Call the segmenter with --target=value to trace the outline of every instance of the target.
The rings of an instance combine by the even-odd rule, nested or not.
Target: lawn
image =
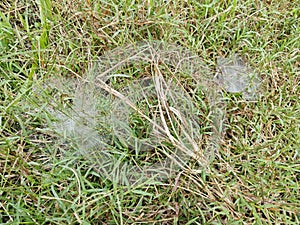
[[[184,224],[300,224],[300,0],[285,1],[281,0],[259,1],[251,0],[206,1],[187,0],[183,1],[85,0],[2,0],[0,4],[0,224]],[[219,57],[228,57],[239,54],[260,78],[261,83],[256,98],[250,101],[243,98],[241,94],[213,89],[221,99],[216,106],[227,107],[222,115],[224,119],[217,147],[210,151],[208,147],[214,130],[211,125],[213,110],[210,94],[204,87],[200,88],[198,80],[205,76],[212,81]],[[135,43],[158,43],[165,43],[195,55],[197,60],[193,61],[196,71],[185,70],[174,73],[174,67],[158,62],[149,62],[150,54],[143,55],[138,59],[114,70],[114,75],[109,81],[95,78],[130,56],[137,48]],[[189,158],[184,167],[177,168],[173,174],[163,179],[154,180],[149,176],[137,183],[129,181],[123,177],[124,165],[148,165],[167,162],[168,155],[177,150],[189,151],[196,148],[200,156]],[[151,100],[142,97],[148,94],[137,91],[146,83],[151,83],[153,75],[160,83],[173,76],[171,88],[149,89]],[[125,163],[115,172],[122,183],[104,174],[108,167],[116,167],[119,156]],[[106,119],[131,121],[129,126],[114,129]],[[197,118],[200,122],[186,123],[177,110],[181,105],[187,118]],[[157,128],[164,136],[151,136],[150,126],[156,123],[162,128]],[[113,154],[113,158],[101,160],[99,152],[109,149]],[[175,131],[185,125],[185,136],[189,144]],[[153,119],[157,109],[160,115],[168,114],[168,121],[162,116],[158,122]],[[167,102],[171,107],[164,106],[164,95],[178,97]],[[133,105],[128,100],[131,96],[138,104]],[[78,120],[84,120],[80,126],[73,126]],[[134,138],[128,132],[129,128],[135,131]],[[158,91],[162,99],[153,98]],[[118,131],[128,135],[117,136]]]

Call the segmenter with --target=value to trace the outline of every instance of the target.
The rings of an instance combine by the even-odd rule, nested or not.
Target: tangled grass
[[[0,102],[0,223],[7,224],[299,224],[299,151],[300,147],[299,62],[299,5],[297,1],[200,1],[129,1],[55,1],[4,0],[0,4],[0,59]],[[61,138],[47,125],[55,119],[49,111],[49,105],[66,109],[73,104],[74,94],[59,88],[39,89],[49,80],[64,80],[63,87],[71,80],[85,80],[106,51],[141,40],[161,40],[179,45],[186,49],[192,49],[210,71],[214,71],[217,58],[238,53],[242,54],[263,79],[261,97],[255,103],[245,101],[237,94],[224,93],[224,100],[227,106],[224,136],[218,153],[205,170],[195,161],[190,161],[190,170],[181,170],[166,180],[157,182],[142,182],[132,188],[123,186],[108,179],[81,154],[65,154],[78,147],[68,141],[60,142]],[[120,70],[120,74],[127,74],[144,77],[155,72],[172,75],[172,69],[159,64],[151,66],[135,64]],[[193,103],[198,109],[205,128],[207,101],[201,89],[192,94]],[[159,162],[164,158],[159,155],[162,151],[151,151],[156,156],[144,154],[139,158],[140,163],[153,160]],[[117,91],[126,93],[126,80],[119,77],[111,81]],[[193,84],[187,79],[182,79],[183,90],[189,92]],[[142,118],[131,125],[147,129]],[[205,139],[211,130],[200,129],[201,138]],[[137,119],[141,115],[132,115]],[[153,71],[153,66],[160,70]]]

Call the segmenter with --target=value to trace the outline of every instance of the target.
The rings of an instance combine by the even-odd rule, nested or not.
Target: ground
[[[300,72],[299,68],[300,30],[300,4],[299,0],[285,1],[278,0],[270,1],[202,1],[188,0],[184,1],[84,0],[66,1],[50,0],[3,0],[0,4],[0,169],[0,224],[300,224],[300,102]],[[58,144],[58,138],[47,125],[53,119],[46,110],[48,102],[36,89],[47,79],[57,77],[69,79],[83,77],[91,70],[101,55],[109,50],[142,40],[161,40],[188,48],[200,57],[211,70],[215,69],[217,58],[237,54],[242,55],[262,79],[260,98],[254,102],[245,101],[237,95],[226,95],[227,111],[226,129],[220,150],[206,169],[178,172],[177,176],[156,184],[143,184],[133,187],[120,185],[105,179],[83,156],[67,156],[61,151],[71,147],[67,144]]]

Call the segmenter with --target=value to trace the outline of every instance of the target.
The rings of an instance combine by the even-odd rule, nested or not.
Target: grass
[[[93,1],[21,0],[5,0],[0,3],[0,145],[0,224],[299,224],[300,216],[300,166],[299,162],[300,152],[300,80],[299,59],[300,39],[299,16],[300,12],[299,1],[251,1],[166,1],[127,1],[97,0]],[[227,127],[220,151],[206,170],[196,166],[190,171],[179,172],[174,178],[152,184],[146,182],[134,187],[124,187],[104,178],[85,157],[65,153],[71,146],[60,141],[47,125],[53,119],[46,110],[49,99],[35,90],[49,78],[76,78],[86,76],[103,53],[116,47],[142,40],[162,40],[191,49],[214,71],[217,56],[227,56],[236,53],[243,55],[263,79],[261,95],[257,102],[247,102],[234,95],[226,96],[227,110]],[[198,96],[197,105],[202,99]],[[48,93],[49,97],[56,94]]]

